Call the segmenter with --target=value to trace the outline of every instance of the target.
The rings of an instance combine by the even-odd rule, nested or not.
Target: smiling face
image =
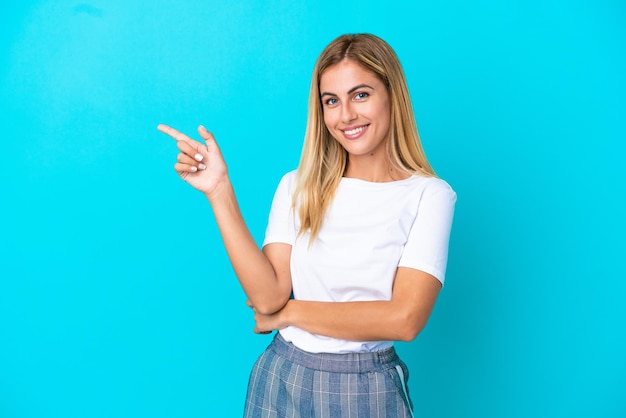
[[[350,164],[360,157],[366,157],[370,162],[387,160],[385,148],[390,125],[390,97],[386,86],[374,73],[365,69],[354,61],[346,59],[324,70],[320,80],[320,94],[323,110],[325,124],[330,133],[342,146],[348,152]]]

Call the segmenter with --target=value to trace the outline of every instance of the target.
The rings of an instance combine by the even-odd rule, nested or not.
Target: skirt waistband
[[[289,360],[302,366],[320,371],[340,373],[356,373],[379,372],[393,368],[399,365],[401,362],[394,348],[392,347],[379,351],[362,353],[347,353],[343,354],[329,353],[312,353],[299,349],[291,343],[284,340],[285,339],[277,332],[269,348],[279,355]]]

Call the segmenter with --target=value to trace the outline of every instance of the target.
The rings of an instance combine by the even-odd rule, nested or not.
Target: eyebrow
[[[350,94],[359,89],[364,88],[368,88],[372,90],[374,90],[374,88],[369,85],[365,84],[360,84],[358,85],[353,87],[346,93]],[[336,94],[328,92],[324,92],[319,96],[322,97],[326,95],[335,96],[336,96]]]

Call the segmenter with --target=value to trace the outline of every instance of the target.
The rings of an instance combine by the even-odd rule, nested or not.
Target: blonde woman
[[[245,407],[245,417],[413,417],[407,384],[408,371],[393,349],[393,341],[412,341],[424,327],[444,282],[450,234],[456,195],[447,183],[436,177],[421,147],[404,73],[394,51],[386,42],[371,34],[339,36],[323,50],[315,65],[310,92],[308,121],[299,169],[284,175],[274,196],[262,250],[257,247],[241,216],[224,160],[212,135],[203,126],[197,130],[206,143],[202,144],[171,128],[160,124],[159,129],[176,139],[180,151],[175,169],[183,179],[206,195],[211,205],[233,268],[248,298],[248,304],[254,312],[257,333],[279,332],[253,367]]]

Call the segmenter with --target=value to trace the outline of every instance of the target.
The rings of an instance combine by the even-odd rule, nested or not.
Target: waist
[[[271,349],[279,355],[295,363],[308,368],[322,371],[340,373],[357,373],[378,372],[393,368],[400,364],[400,360],[394,348],[390,347],[379,351],[352,353],[313,353],[302,350],[291,343],[286,341],[278,332],[269,347]]]
[[[393,341],[352,341],[328,337],[310,333],[294,326],[289,326],[280,330],[279,332],[285,341],[293,343],[297,347],[307,352],[314,353],[334,353],[338,354],[372,352],[383,350],[393,346]]]

